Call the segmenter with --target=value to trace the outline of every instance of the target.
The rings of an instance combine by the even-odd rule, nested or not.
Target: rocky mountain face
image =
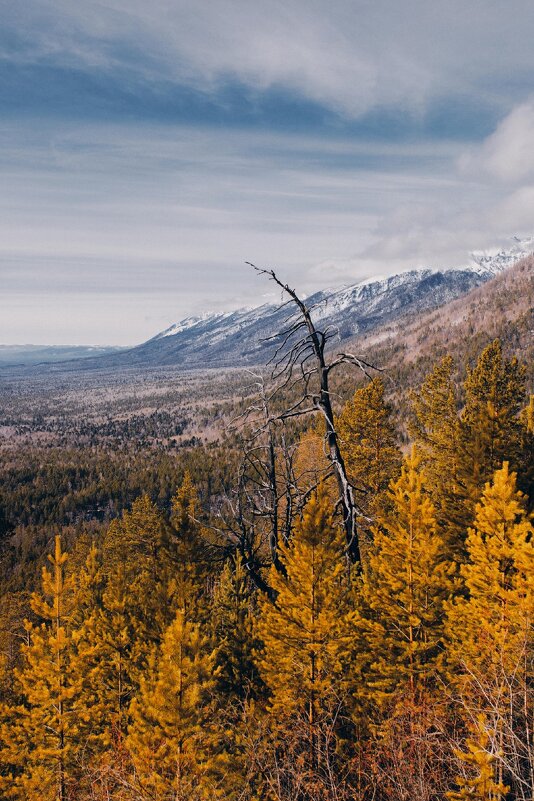
[[[403,388],[420,382],[433,363],[448,353],[453,355],[458,369],[463,370],[467,363],[473,364],[483,348],[495,338],[499,338],[507,355],[516,354],[527,366],[527,381],[534,387],[534,254],[526,257],[467,294],[443,306],[414,317],[402,318],[383,325],[361,338],[357,337],[348,345],[358,351],[365,347],[366,355],[373,363],[385,368],[395,377],[397,386]]]
[[[372,331],[385,324],[443,306],[489,280],[534,250],[534,240],[518,240],[511,249],[494,255],[474,255],[471,264],[463,268],[443,269],[418,269],[379,279],[367,280],[350,286],[317,292],[306,300],[316,324],[323,329],[328,326],[340,342]],[[264,305],[254,309],[242,309],[225,313],[212,313],[186,319],[172,326],[141,345],[125,351],[79,362],[74,369],[91,369],[178,366],[193,368],[254,365],[267,362],[274,352],[279,341],[275,336],[285,329],[292,311],[291,306]]]
[[[177,363],[192,366],[261,364],[267,361],[274,352],[278,340],[269,339],[286,328],[292,309],[267,305],[253,310],[240,310],[227,314],[215,314],[186,321],[163,332],[151,340],[123,355],[130,363],[168,365]],[[439,306],[467,292],[492,276],[468,270],[441,272],[428,269],[412,271],[377,281],[371,281],[334,291],[320,291],[307,299],[315,323],[323,328],[328,327],[334,331],[341,342],[410,311],[414,313]]]

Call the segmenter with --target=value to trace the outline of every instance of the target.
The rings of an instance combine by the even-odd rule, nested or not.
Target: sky
[[[534,234],[534,9],[530,0],[267,0],[84,0],[0,0],[0,344],[137,344],[187,316],[278,300],[274,287],[244,263],[274,268],[304,295],[318,289],[421,266],[453,266],[468,263],[471,252],[504,248],[512,237]]]

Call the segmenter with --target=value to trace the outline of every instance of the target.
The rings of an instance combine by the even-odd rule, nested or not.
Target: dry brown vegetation
[[[506,350],[515,352],[531,365],[534,351],[534,254],[487,283],[473,290],[469,293],[435,310],[412,319],[405,317],[354,341],[355,347],[371,352],[377,362],[387,367],[399,366],[400,359],[405,367],[412,368],[420,362],[434,361],[446,352],[454,353],[460,361],[471,360],[489,341],[500,338]]]

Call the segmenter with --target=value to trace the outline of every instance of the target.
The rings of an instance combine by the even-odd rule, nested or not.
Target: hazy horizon
[[[15,8],[5,3],[0,41],[1,76],[0,173],[2,178],[0,344],[134,345],[188,316],[258,304],[278,298],[272,286],[252,273],[244,261],[274,267],[303,293],[413,267],[465,265],[472,250],[506,247],[511,236],[534,232],[534,62],[531,3],[515,0],[503,6],[485,2],[432,4],[418,0],[402,3],[306,2],[202,3],[156,0],[148,7],[141,0],[93,2],[80,6],[61,0],[22,0]]]

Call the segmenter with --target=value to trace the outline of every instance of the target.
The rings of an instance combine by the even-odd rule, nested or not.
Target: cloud
[[[404,204],[396,204],[392,210],[384,209],[374,230],[375,241],[360,254],[362,264],[369,260],[370,268],[380,260],[391,265],[400,266],[409,258],[415,266],[424,266],[430,263],[446,266],[467,263],[470,251],[510,246],[514,235],[524,237],[533,236],[534,225],[534,99],[529,98],[503,115],[493,131],[476,144],[460,148],[460,154],[450,161],[449,184],[436,182],[428,189],[414,190]]]
[[[534,185],[530,184],[522,187],[505,196],[496,206],[492,216],[495,226],[502,228],[506,228],[510,231],[519,232],[532,235],[534,232]]]
[[[263,302],[266,289],[243,264],[246,259],[277,268],[303,292],[416,266],[462,264],[470,250],[503,242],[512,233],[530,233],[534,167],[532,154],[534,53],[529,26],[516,23],[532,14],[530,0],[511,0],[507,4],[454,0],[446,3],[336,0],[217,0],[99,0],[22,0],[4,9],[0,39],[0,101],[4,113],[0,127],[0,169],[3,191],[0,197],[0,340],[135,343],[191,313]]]
[[[473,148],[461,157],[459,163],[460,169],[470,175],[480,172],[505,183],[520,184],[528,182],[534,175],[534,100],[532,98],[513,109],[499,124],[494,132],[477,148]]]
[[[36,341],[51,341],[43,319],[63,313],[70,296],[101,293],[97,308],[99,334],[90,341],[129,343],[154,335],[153,323],[136,313],[117,340],[114,309],[136,297],[141,311],[145,299],[157,297],[166,325],[197,311],[252,305],[258,301],[258,281],[244,265],[246,259],[277,267],[307,293],[327,284],[368,276],[369,264],[359,265],[356,256],[373,241],[378,220],[422,191],[452,193],[453,187],[442,166],[457,154],[457,147],[435,148],[374,142],[370,145],[344,138],[337,139],[166,126],[52,124],[26,127],[24,134],[15,122],[5,123],[0,133],[0,163],[4,192],[0,199],[0,272],[3,289],[1,314],[4,326],[27,325],[27,318],[13,318],[9,311],[10,298],[21,292],[39,292],[44,301],[40,316],[31,319]]]
[[[356,118],[376,108],[393,107],[420,117],[433,104],[450,95],[469,97],[479,106],[485,102],[498,108],[513,103],[520,87],[512,85],[507,77],[512,71],[523,86],[533,79],[534,62],[529,25],[514,25],[513,36],[507,36],[512,19],[530,18],[530,0],[511,0],[505,5],[475,0],[467,4],[458,0],[439,5],[422,0],[410,0],[395,4],[389,0],[355,3],[351,0],[255,0],[219,0],[215,3],[186,0],[113,0],[73,3],[69,0],[22,0],[13,11],[4,11],[4,59],[23,65],[47,65],[115,76],[129,91],[163,95],[175,84],[191,87],[224,104],[222,89],[226,86],[248,89],[250,103],[272,89],[288,91],[348,118]]]

